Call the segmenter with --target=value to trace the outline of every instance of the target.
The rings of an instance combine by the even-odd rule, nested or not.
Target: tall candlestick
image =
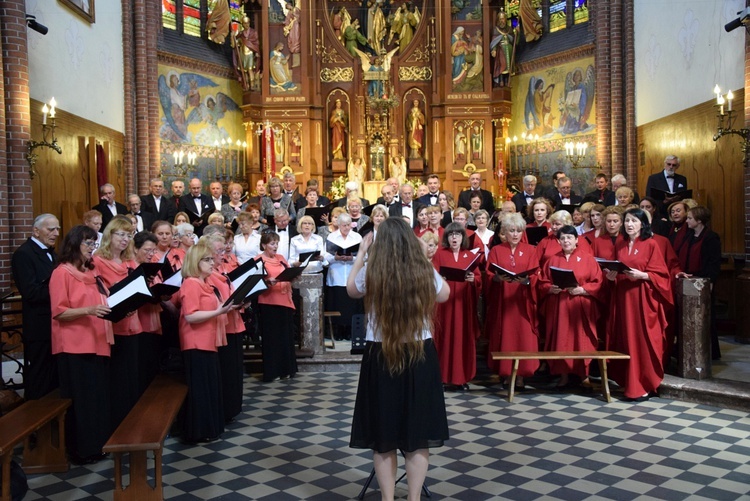
[[[729,90],[726,96],[727,101],[728,105],[728,111],[732,111],[732,102],[734,98],[733,94],[731,90]]]

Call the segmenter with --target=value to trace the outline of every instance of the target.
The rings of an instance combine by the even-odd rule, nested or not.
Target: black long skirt
[[[362,299],[355,299],[350,297],[346,291],[346,287],[340,286],[329,286],[325,288],[325,295],[324,302],[326,311],[338,311],[342,315],[338,317],[332,317],[332,323],[343,327],[349,329],[351,328],[351,320],[353,315],[364,313],[364,304]]]
[[[111,406],[112,428],[116,429],[135,405],[140,397],[142,380],[142,369],[140,361],[140,350],[141,334],[135,335],[114,335],[115,343],[111,349]]]
[[[288,307],[264,304],[259,304],[259,311],[260,329],[262,340],[263,381],[268,382],[280,377],[290,377],[295,375],[297,371],[296,356],[294,342],[293,325],[293,310]]]
[[[361,367],[351,432],[350,447],[371,449],[382,454],[397,449],[407,452],[441,446],[448,437],[447,418],[438,358],[433,342],[429,339],[424,342],[425,359],[407,368],[400,374],[391,376],[381,356],[382,347],[381,343],[367,342]]]
[[[111,425],[110,411],[110,358],[93,354],[77,354],[61,353],[56,355],[59,373],[60,397],[72,399],[72,404],[66,415],[66,443],[69,454],[74,457],[82,458],[102,454],[102,449],[114,429]]]
[[[218,347],[219,360],[221,369],[224,419],[227,423],[242,411],[243,386],[243,344],[244,332],[240,333],[227,333],[227,345]]]
[[[159,371],[160,351],[162,339],[160,334],[148,333],[143,332],[140,336],[139,351],[139,363],[140,367],[139,378],[139,390],[141,395],[151,383]]]
[[[224,432],[224,416],[219,357],[217,352],[190,349],[183,351],[186,379],[188,390],[185,418],[185,426],[184,439],[188,442],[195,442],[216,439]]]

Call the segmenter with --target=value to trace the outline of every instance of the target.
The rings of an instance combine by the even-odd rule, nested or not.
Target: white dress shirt
[[[221,197],[217,198],[213,198],[212,196],[212,200],[215,207],[216,211],[220,212],[223,205]]]
[[[319,235],[311,234],[309,240],[305,242],[303,235],[299,234],[291,238],[290,245],[290,257],[289,262],[292,263],[299,261],[299,257],[301,253],[319,251],[325,261],[317,261],[311,260],[303,273],[308,274],[320,273],[328,263],[325,259],[325,241]]]
[[[239,264],[243,264],[249,260],[255,258],[260,252],[260,234],[254,230],[247,238],[242,234],[236,235],[234,239],[234,251]]]
[[[331,286],[336,286],[345,287],[354,261],[341,261],[335,260],[335,255],[326,250],[325,259],[329,264],[326,285]],[[340,230],[336,230],[328,236],[327,241],[344,248],[360,243],[363,239],[359,234],[353,231],[349,232],[346,238],[341,235]]]

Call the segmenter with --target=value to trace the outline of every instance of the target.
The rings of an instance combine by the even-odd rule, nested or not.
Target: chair
[[[333,330],[332,317],[340,317],[341,313],[337,311],[329,311],[324,313],[324,318],[327,319],[328,327],[328,331],[330,336],[331,344],[331,348],[335,350],[334,328]],[[324,324],[323,340],[325,346],[325,326]]]

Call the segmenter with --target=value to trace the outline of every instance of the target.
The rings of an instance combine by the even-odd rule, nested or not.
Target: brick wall
[[[2,116],[0,127],[4,128],[0,145],[0,211],[5,214],[12,214],[12,217],[0,218],[0,290],[10,287],[10,258],[16,247],[28,237],[33,220],[32,193],[28,165],[25,158],[27,141],[30,139],[29,82],[27,42],[27,29],[25,21],[25,0],[5,0],[0,8],[0,28],[2,48]]]

